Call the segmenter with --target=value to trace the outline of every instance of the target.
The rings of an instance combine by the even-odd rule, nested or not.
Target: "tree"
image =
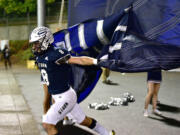
[[[37,6],[37,0],[0,0],[0,8],[4,10],[6,13],[7,14],[19,14],[26,13],[27,11],[31,13],[36,12]],[[48,4],[50,4],[56,1],[54,0],[46,0],[47,5]]]

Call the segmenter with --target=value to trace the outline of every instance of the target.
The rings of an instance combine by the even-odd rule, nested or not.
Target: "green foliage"
[[[46,0],[46,3],[50,4],[51,3],[55,2],[55,0]]]
[[[12,62],[15,63],[25,63],[26,61],[27,60],[32,58],[33,56],[34,58],[33,52],[32,54],[31,47],[29,45],[28,41],[26,40],[18,40],[14,41],[10,41],[10,48],[12,56]]]
[[[31,14],[31,12],[35,12],[37,7],[37,0],[0,0],[0,8],[2,9],[8,14],[14,13],[18,14],[25,13],[29,11]],[[47,5],[48,4],[50,4],[56,1],[54,0],[46,0]]]
[[[18,53],[21,49],[22,51],[23,46],[27,44],[25,43],[29,41],[23,40],[11,40],[10,43],[10,47],[12,55],[13,54]]]
[[[25,50],[20,50],[18,54],[15,55],[19,58],[20,63],[21,62],[31,59],[33,56],[31,49],[32,48],[28,48]]]

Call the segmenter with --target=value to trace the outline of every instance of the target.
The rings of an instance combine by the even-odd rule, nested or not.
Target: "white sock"
[[[96,121],[96,126],[92,129],[101,135],[109,135],[109,132],[106,130],[108,129],[106,129],[97,122]]]

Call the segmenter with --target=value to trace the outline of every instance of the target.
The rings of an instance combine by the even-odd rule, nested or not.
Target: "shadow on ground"
[[[157,120],[163,122],[168,125],[171,126],[180,128],[180,121],[176,119],[168,117],[161,115],[157,115],[155,116],[159,116],[159,118],[150,116],[149,118],[155,120]]]
[[[82,129],[72,125],[65,125],[65,127],[62,123],[62,121],[61,121],[59,122],[58,123],[56,126],[58,129],[58,133],[61,135],[61,134],[66,135],[94,135]]]
[[[161,104],[158,104],[157,108],[158,106],[158,110],[163,111],[174,113],[180,113],[180,108],[175,106],[168,105],[160,103]]]

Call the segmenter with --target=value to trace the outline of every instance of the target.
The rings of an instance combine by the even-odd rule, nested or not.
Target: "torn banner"
[[[176,68],[180,67],[180,41],[175,43],[178,43],[176,44],[172,44],[161,42],[155,39],[151,39],[144,36],[138,31],[141,27],[136,24],[137,20],[134,15],[133,11],[131,11],[125,15],[120,21],[113,35],[111,42],[102,53],[100,57],[100,58],[105,60],[100,62],[100,66],[106,67],[112,70],[122,72],[143,72],[156,69],[162,69],[167,70]]]
[[[147,71],[155,69],[162,69],[167,70],[176,68],[180,67],[180,7],[180,1],[176,0],[157,0],[159,1],[153,0],[149,1],[145,0],[138,0],[133,3],[133,7],[120,21],[112,37],[111,42],[100,57],[105,56],[102,58],[108,58],[99,65],[110,68],[112,70],[122,72],[140,72]]]
[[[99,58],[106,58],[100,65],[111,69],[111,70],[123,72],[137,72],[148,71],[152,69],[172,69],[180,66],[180,54],[180,50],[178,46],[180,43],[180,1],[176,0],[150,0],[152,1],[144,0],[135,0],[132,4],[132,8],[129,12],[125,12],[122,10],[113,15],[106,18],[94,19],[89,20],[85,21],[61,31],[54,34],[55,39],[54,46],[62,46],[66,47],[69,51],[73,52],[79,55],[85,55],[95,57],[99,54]],[[75,75],[74,79],[77,77],[78,82],[75,81],[73,84],[78,84],[75,88],[81,88],[79,95],[78,102],[81,102],[91,92],[95,85],[101,73],[99,69],[92,69],[95,71],[91,77],[96,78],[95,81],[90,82],[88,78],[88,71],[91,71],[91,69],[84,69],[82,66],[80,70],[75,66],[74,76]],[[80,80],[84,80],[84,76],[87,81],[83,81],[86,82],[82,84]],[[82,73],[80,77],[76,75]],[[78,73],[75,72],[78,70]]]
[[[123,10],[120,12],[109,17],[102,19],[98,19],[90,20],[80,23],[65,30],[58,32],[54,34],[55,40],[54,45],[56,46],[61,45],[65,45],[68,50],[79,54],[83,51],[89,48],[94,48],[100,52],[99,58],[104,59],[100,64],[100,66],[106,67],[112,70],[122,72],[142,72],[151,70],[156,69],[162,69],[167,70],[179,67],[180,65],[180,46],[179,48],[180,41],[175,44],[166,43],[156,39],[151,39],[145,36],[144,36],[135,14],[134,14],[133,10],[127,10]],[[180,21],[180,19],[179,19],[175,21]],[[169,33],[171,30],[169,28]]]
[[[54,38],[55,40],[53,44],[56,47],[63,47],[70,51],[75,55],[84,55],[93,57],[97,57],[101,51],[103,46],[109,44],[113,34],[114,30],[122,17],[124,13],[123,9],[120,13],[105,19],[94,19],[83,22],[77,25],[71,27],[65,30],[60,31],[54,34]],[[91,93],[99,79],[102,72],[102,68],[95,66],[86,67],[82,66],[72,65],[72,72],[71,83],[72,87],[76,90],[78,97],[78,104],[82,101]]]

